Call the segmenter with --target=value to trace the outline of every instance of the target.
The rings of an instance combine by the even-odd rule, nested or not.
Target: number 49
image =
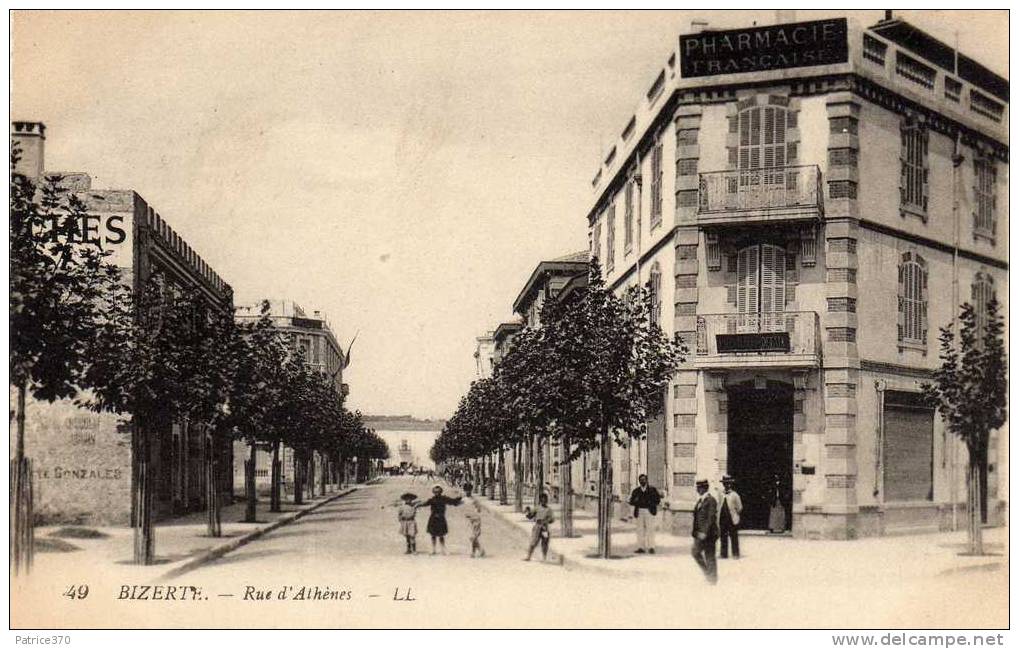
[[[73,600],[74,599],[85,599],[89,593],[89,586],[84,584],[79,586],[71,585],[62,595]]]

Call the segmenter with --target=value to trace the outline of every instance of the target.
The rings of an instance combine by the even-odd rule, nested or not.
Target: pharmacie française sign
[[[681,76],[685,78],[833,64],[846,62],[848,58],[848,35],[846,18],[824,20],[723,31],[709,31],[680,37]]]

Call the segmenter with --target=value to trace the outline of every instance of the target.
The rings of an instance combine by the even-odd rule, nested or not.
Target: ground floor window
[[[884,502],[933,501],[933,431],[934,411],[923,403],[919,393],[886,391],[884,409],[883,461],[884,471]]]

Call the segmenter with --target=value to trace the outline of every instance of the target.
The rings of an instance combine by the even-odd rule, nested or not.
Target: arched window
[[[925,346],[927,337],[927,298],[928,276],[926,261],[920,256],[912,252],[906,252],[902,256],[898,271],[898,340],[903,343],[907,343],[918,346]]]
[[[974,278],[971,288],[971,302],[974,308],[978,330],[978,336],[982,337],[984,327],[987,323],[988,311],[988,305],[995,297],[993,278],[989,275],[983,272],[978,272]]]
[[[655,262],[652,267],[650,274],[649,285],[651,296],[651,304],[650,319],[652,323],[661,325],[662,298],[661,297],[661,273],[659,263]]]

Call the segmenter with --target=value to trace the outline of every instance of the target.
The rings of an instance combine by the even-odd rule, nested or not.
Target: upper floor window
[[[593,228],[592,245],[592,258],[602,261],[601,256],[601,225],[600,221],[596,221]]]
[[[911,252],[905,252],[902,257],[898,270],[898,341],[904,344],[925,347],[927,338],[928,274],[926,261],[921,256]]]
[[[788,117],[788,112],[783,106],[754,106],[740,111],[738,118],[738,167],[740,171],[777,168],[786,166],[786,141]],[[753,173],[740,173],[740,186],[784,183],[783,172],[771,173]]]
[[[971,286],[971,299],[976,319],[978,330],[978,336],[982,338],[983,330],[987,323],[988,311],[988,305],[995,297],[995,292],[993,279],[990,275],[978,271]]]
[[[996,167],[993,159],[984,157],[974,157],[974,231],[975,235],[993,238],[996,231]]]
[[[606,219],[606,271],[610,272],[614,269],[615,243],[615,205],[613,204],[608,209]]]
[[[661,274],[659,264],[656,262],[652,267],[650,275],[649,284],[651,302],[650,319],[652,323],[661,326],[662,299],[661,292]]]
[[[925,215],[928,208],[928,150],[929,136],[928,131],[922,124],[912,123],[905,123],[901,129],[901,141],[900,162],[901,166],[900,183],[900,198],[902,207],[912,211],[918,212],[921,216]]]
[[[663,168],[663,151],[662,144],[660,141],[652,148],[651,167],[651,206],[650,225],[653,228],[661,224],[662,218]]]
[[[633,206],[634,198],[634,182],[628,181],[625,187],[624,210],[624,254],[628,253],[632,250],[633,242],[633,236],[634,214]]]

